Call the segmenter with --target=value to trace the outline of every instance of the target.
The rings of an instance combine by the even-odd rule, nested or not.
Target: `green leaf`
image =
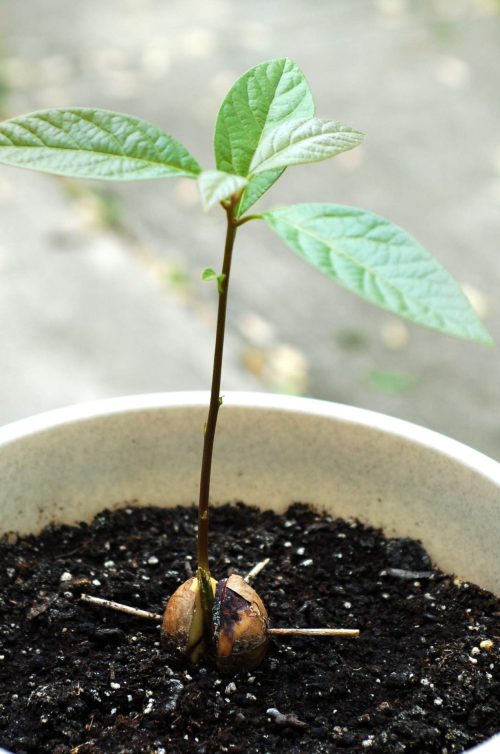
[[[0,163],[80,178],[116,180],[150,179],[177,176],[196,178],[201,168],[185,147],[160,129],[135,117],[109,111],[90,109],[54,109],[35,112],[0,123]]]
[[[233,85],[222,104],[217,118],[214,141],[216,165],[219,170],[244,176],[248,175],[250,165],[262,139],[273,129],[290,118],[308,118],[314,116],[314,103],[307,83],[299,67],[288,58],[269,60],[253,68],[245,74]]]
[[[212,269],[214,268],[205,268],[202,272],[202,280],[207,281],[215,279],[217,279],[217,273]]]
[[[226,277],[224,273],[217,274],[212,268],[205,268],[202,273],[202,279],[205,281],[216,280],[219,294],[222,292],[222,284]]]
[[[198,184],[204,208],[207,210],[214,205],[242,191],[248,183],[247,179],[240,176],[232,175],[222,171],[213,170],[203,171],[198,177]]]
[[[236,216],[240,217],[277,181],[284,171],[281,167],[280,169],[263,172],[253,176],[248,180],[248,184],[243,193],[236,211]]]
[[[302,204],[263,213],[262,217],[288,245],[321,271],[355,293],[383,308],[415,322],[451,335],[490,344],[492,340],[474,312],[459,286],[442,266],[409,234],[378,215],[352,207],[328,204]]]
[[[317,118],[295,119],[284,123],[273,129],[263,138],[254,154],[250,167],[250,173],[259,173],[278,168],[294,165],[325,160],[359,145],[364,138],[363,134],[339,123]]]

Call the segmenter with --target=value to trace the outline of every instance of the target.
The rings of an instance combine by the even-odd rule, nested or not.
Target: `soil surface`
[[[82,591],[160,613],[168,597],[191,573],[196,518],[194,509],[125,508],[97,516],[92,525],[50,527],[39,536],[0,544],[0,744],[15,753],[86,754],[154,754],[239,752],[309,754],[325,752],[448,753],[463,751],[500,730],[498,647],[499,603],[491,594],[432,569],[429,557],[418,543],[404,539],[385,539],[379,531],[354,523],[320,516],[301,504],[292,506],[284,518],[240,505],[223,507],[212,512],[213,572],[220,578],[235,570],[243,574],[266,556],[272,561],[253,582],[269,610],[273,625],[360,627],[360,639],[272,639],[267,659],[257,671],[224,678],[211,666],[188,667],[161,649],[158,624],[80,603]]]

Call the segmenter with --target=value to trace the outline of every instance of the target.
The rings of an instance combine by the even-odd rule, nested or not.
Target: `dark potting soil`
[[[449,753],[463,751],[500,730],[500,675],[497,663],[499,603],[491,594],[432,569],[429,557],[416,541],[384,538],[379,531],[354,523],[321,516],[302,505],[293,505],[284,517],[238,505],[214,510],[211,517],[213,572],[220,578],[234,570],[243,574],[266,556],[272,560],[254,582],[269,611],[273,626],[360,627],[360,639],[272,639],[267,659],[255,672],[224,678],[211,666],[187,667],[160,647],[158,624],[79,602],[82,591],[160,613],[169,595],[190,575],[196,523],[195,509],[127,508],[98,515],[92,525],[52,526],[38,536],[0,545],[0,744],[15,753],[86,754],[154,754],[243,752],[254,753],[318,754],[322,752]]]

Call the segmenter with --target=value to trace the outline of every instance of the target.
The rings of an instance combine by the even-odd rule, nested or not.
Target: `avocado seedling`
[[[105,110],[72,108],[43,110],[0,123],[0,163],[80,178],[111,180],[157,179],[180,176],[197,181],[205,210],[220,204],[226,219],[226,233],[221,270],[205,269],[201,277],[217,284],[218,310],[210,403],[205,427],[199,491],[197,573],[178,588],[169,600],[162,618],[163,640],[196,663],[205,653],[213,654],[221,671],[249,670],[257,666],[264,657],[269,635],[281,630],[269,628],[267,611],[259,595],[243,578],[233,575],[216,582],[209,569],[209,508],[211,471],[218,414],[222,403],[221,381],[226,314],[233,251],[237,232],[249,222],[262,221],[296,253],[334,281],[384,309],[443,333],[488,344],[492,341],[457,284],[443,267],[407,232],[374,213],[354,207],[328,203],[312,203],[287,206],[255,214],[248,211],[289,167],[328,159],[360,145],[364,134],[336,121],[317,117],[310,89],[299,67],[287,58],[269,60],[251,69],[234,84],[222,103],[215,126],[215,169],[204,170],[186,148],[163,130],[135,117]],[[357,631],[337,630],[337,634],[356,635]]]

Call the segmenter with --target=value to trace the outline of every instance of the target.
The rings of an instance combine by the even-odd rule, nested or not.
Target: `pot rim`
[[[229,391],[222,393],[224,406],[253,409],[265,409],[321,416],[347,423],[370,427],[406,439],[419,445],[439,452],[480,473],[500,487],[500,463],[465,444],[438,432],[408,421],[368,409],[317,399],[260,392]],[[0,447],[25,436],[75,422],[85,421],[90,418],[160,408],[208,407],[209,391],[179,391],[128,395],[83,402],[44,412],[12,422],[0,428]]]

